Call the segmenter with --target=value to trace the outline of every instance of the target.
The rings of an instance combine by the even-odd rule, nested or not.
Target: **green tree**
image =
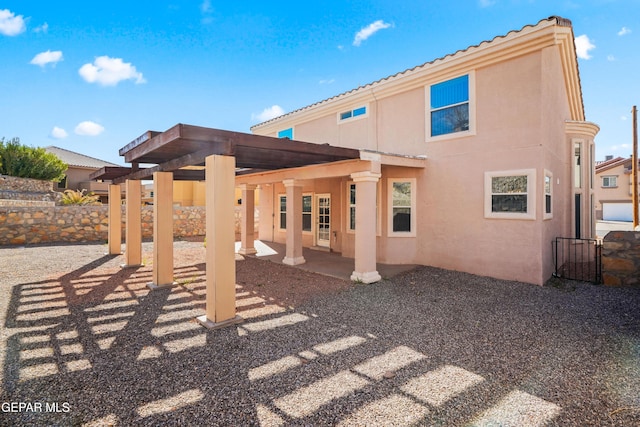
[[[54,154],[48,152],[43,148],[25,146],[20,144],[19,138],[14,138],[8,141],[1,137],[0,142],[0,174],[25,178],[29,178],[59,182],[63,178],[68,166]]]

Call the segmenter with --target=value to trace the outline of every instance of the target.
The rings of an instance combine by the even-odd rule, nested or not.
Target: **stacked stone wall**
[[[603,240],[602,262],[603,266],[603,281],[605,285],[616,286],[627,286],[640,287],[640,232],[628,231],[612,231],[607,234]]]
[[[0,245],[16,245],[54,243],[106,242],[108,237],[108,205],[100,206],[61,206],[39,207],[0,207]],[[175,238],[186,237],[204,236],[206,232],[206,224],[205,207],[175,207],[173,217]],[[142,207],[142,238],[147,239],[153,239],[153,206]],[[240,208],[236,208],[235,217],[235,232],[239,236],[241,219]],[[125,235],[125,208],[123,205],[121,226],[123,239]],[[256,231],[258,214],[256,208]]]
[[[26,178],[22,178],[4,175],[0,175],[0,206],[5,205],[16,204],[16,201],[38,202],[59,203],[61,199],[61,193],[54,191],[53,187],[54,183],[51,181],[46,181]],[[25,202],[23,205],[29,204]]]

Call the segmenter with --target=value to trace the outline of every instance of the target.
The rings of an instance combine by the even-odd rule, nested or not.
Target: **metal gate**
[[[554,261],[555,271],[554,276],[574,280],[586,281],[598,284],[602,283],[602,244],[598,240],[592,239],[582,239],[557,237],[553,243]]]

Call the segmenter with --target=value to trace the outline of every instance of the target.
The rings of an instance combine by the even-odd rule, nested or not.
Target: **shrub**
[[[98,205],[102,203],[99,200],[99,196],[92,193],[84,194],[85,190],[71,190],[69,189],[64,191],[63,195],[61,200],[63,205]]]
[[[8,141],[1,137],[0,142],[0,174],[25,178],[30,178],[58,182],[63,178],[68,166],[54,154],[47,152],[44,148],[28,147],[20,144],[19,138],[14,138]]]

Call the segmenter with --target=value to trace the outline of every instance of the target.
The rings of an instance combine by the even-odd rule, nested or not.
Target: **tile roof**
[[[553,16],[543,19],[533,25],[526,25],[519,30],[513,30],[504,35],[495,36],[493,39],[483,41],[475,45],[470,46],[465,49],[461,49],[455,52],[397,73],[392,75],[358,87],[318,102],[306,106],[258,124],[251,127],[252,130],[267,124],[306,110],[363,90],[387,81],[396,79],[405,75],[434,64],[447,58],[456,56],[500,39],[504,39],[521,32],[528,28],[533,28],[545,22],[552,23],[562,27],[572,27],[571,20],[557,16]]]
[[[43,148],[48,152],[54,154],[64,162],[71,166],[97,169],[108,166],[119,166],[119,165],[92,157],[68,150],[54,146],[50,146]]]

